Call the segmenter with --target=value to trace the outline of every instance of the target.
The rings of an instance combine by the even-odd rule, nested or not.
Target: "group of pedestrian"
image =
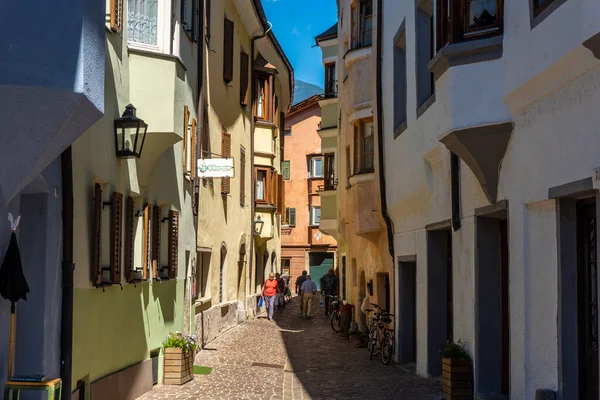
[[[317,292],[317,286],[307,271],[303,271],[301,276],[298,277],[296,281],[296,292],[301,298],[300,304],[301,316],[308,319],[312,318],[313,301]],[[320,281],[321,287],[321,296],[324,297],[325,313],[327,316],[329,312],[330,296],[334,295],[337,291],[337,277],[335,276],[333,268],[329,268],[328,274],[322,277]]]
[[[268,320],[273,322],[273,315],[276,309],[285,309],[285,294],[288,287],[289,276],[282,276],[278,273],[274,274],[270,273],[268,278],[264,283],[262,293],[262,297],[266,304]]]
[[[268,321],[273,321],[273,315],[278,308],[281,309],[285,308],[285,295],[289,288],[289,276],[270,273],[269,278],[265,281],[263,286],[262,297],[266,304],[267,314]],[[296,279],[295,286],[295,292],[300,298],[300,304],[301,316],[308,319],[312,318],[313,302],[318,290],[316,284],[305,269],[300,276]],[[325,315],[329,314],[330,297],[337,293],[338,283],[333,268],[330,268],[327,274],[321,278],[320,282],[321,286],[321,296],[324,297]]]

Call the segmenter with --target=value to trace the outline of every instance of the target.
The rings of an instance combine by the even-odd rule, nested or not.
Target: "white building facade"
[[[594,169],[600,166],[598,130],[600,123],[600,2],[592,0],[531,0],[527,2],[479,1],[404,1],[376,0],[376,47],[381,53],[380,73],[382,117],[377,126],[383,133],[387,210],[393,222],[394,239],[397,358],[399,363],[415,362],[419,375],[441,376],[440,346],[448,340],[463,340],[473,360],[475,395],[499,394],[512,399],[535,399],[537,391],[565,399],[599,399],[597,277],[596,266],[598,195]]]

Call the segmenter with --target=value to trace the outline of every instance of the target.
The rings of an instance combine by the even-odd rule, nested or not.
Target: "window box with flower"
[[[196,348],[197,348],[195,335],[189,336],[176,331],[175,333],[171,333],[163,343],[164,351],[164,373],[163,384],[168,385],[181,385],[186,383],[193,379],[193,366]]]

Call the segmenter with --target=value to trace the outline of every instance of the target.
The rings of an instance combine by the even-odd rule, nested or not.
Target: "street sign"
[[[216,158],[212,159],[198,159],[198,177],[203,178],[213,178],[234,177],[234,164],[232,158]]]

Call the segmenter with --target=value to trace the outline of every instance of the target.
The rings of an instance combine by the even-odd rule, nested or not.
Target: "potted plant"
[[[462,400],[473,399],[473,384],[472,361],[466,350],[463,342],[460,340],[457,342],[448,342],[441,348],[440,352],[442,359],[443,395],[445,400]]]
[[[164,351],[164,370],[163,383],[166,385],[181,385],[193,379],[193,366],[196,347],[196,339],[195,335],[189,336],[176,331],[175,333],[171,333],[163,343]]]

